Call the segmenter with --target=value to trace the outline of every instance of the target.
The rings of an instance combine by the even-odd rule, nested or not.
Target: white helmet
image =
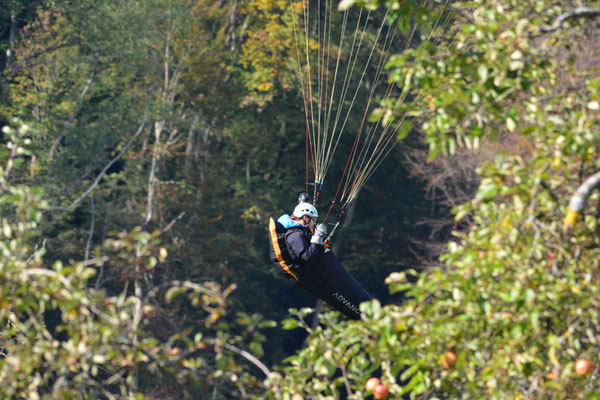
[[[318,213],[316,208],[311,204],[310,203],[302,202],[297,205],[294,210],[293,215],[297,218],[301,218],[306,215],[307,215],[313,218],[317,218],[318,217]]]

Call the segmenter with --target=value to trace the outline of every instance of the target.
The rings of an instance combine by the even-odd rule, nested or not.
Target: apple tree
[[[405,302],[382,307],[377,301],[361,306],[365,316],[361,322],[339,322],[334,314],[326,314],[321,326],[311,331],[306,347],[292,357],[272,385],[288,395],[335,398],[343,391],[356,400],[365,396],[365,381],[375,375],[388,385],[392,396],[424,399],[443,398],[590,398],[599,395],[600,334],[599,235],[599,192],[600,62],[596,44],[600,11],[597,3],[578,8],[568,2],[495,0],[450,3],[444,11],[451,21],[439,41],[426,41],[398,56],[389,65],[390,78],[404,91],[407,101],[390,110],[410,118],[429,144],[431,159],[440,154],[452,155],[458,147],[476,150],[490,141],[512,140],[513,146],[478,167],[481,183],[474,199],[454,209],[457,221],[468,215],[473,221],[466,233],[456,233],[438,267],[393,273],[386,280],[392,292],[404,292]],[[290,328],[304,326],[302,314],[287,323]],[[399,9],[410,6],[406,1],[384,2]],[[371,7],[381,3],[375,0],[357,3]]]

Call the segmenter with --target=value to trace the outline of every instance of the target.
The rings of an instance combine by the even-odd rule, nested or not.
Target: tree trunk
[[[8,68],[11,64],[13,57],[13,50],[17,35],[17,19],[15,13],[11,13],[10,21],[9,35],[8,46],[6,50],[6,67]]]
[[[185,155],[185,165],[186,171],[189,171],[193,157],[194,151],[194,145],[196,134],[196,130],[199,120],[199,116],[197,113],[194,117],[188,134],[188,138],[186,146]]]
[[[153,206],[154,192],[156,184],[156,176],[158,165],[158,160],[160,156],[160,139],[161,135],[164,125],[165,121],[155,122],[155,140],[153,148],[152,156],[152,160],[148,183],[148,192],[146,209],[145,224],[148,224],[152,217],[153,213]]]

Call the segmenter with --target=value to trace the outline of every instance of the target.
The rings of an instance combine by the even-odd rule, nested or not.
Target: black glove
[[[311,243],[322,245],[324,244],[324,241],[327,235],[327,229],[325,225],[323,224],[318,224],[315,229],[315,231],[311,239]]]

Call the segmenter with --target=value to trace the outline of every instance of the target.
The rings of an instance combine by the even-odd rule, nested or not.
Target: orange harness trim
[[[290,269],[283,259],[279,243],[277,239],[276,226],[273,218],[270,218],[269,225],[270,234],[272,242],[276,257],[279,263],[286,272],[292,276],[293,276],[296,281],[300,281],[297,277]]]

